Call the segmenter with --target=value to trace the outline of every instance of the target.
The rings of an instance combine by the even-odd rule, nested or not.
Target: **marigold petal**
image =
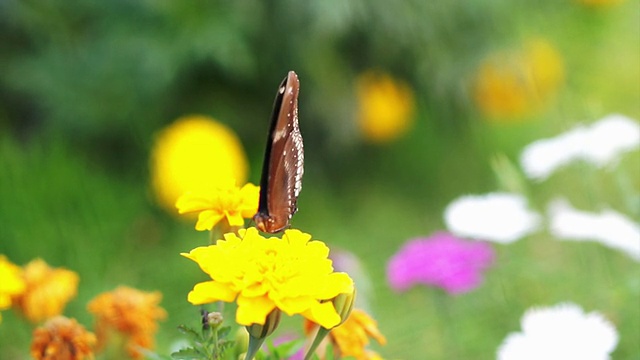
[[[212,207],[211,200],[204,197],[195,195],[191,192],[187,192],[180,197],[176,202],[176,207],[178,210],[179,214],[183,214],[187,213],[203,211]]]
[[[290,315],[301,313],[311,308],[317,304],[319,301],[309,296],[300,296],[298,297],[288,297],[281,299],[276,300],[276,304],[281,310]]]
[[[203,246],[194,249],[188,253],[181,253],[181,255],[197,263],[200,267],[205,273],[209,274],[211,270],[210,267],[216,263],[212,249],[210,246]]]
[[[196,224],[196,230],[200,231],[211,230],[215,224],[217,224],[224,216],[221,214],[212,210],[206,210],[199,213],[198,220]]]
[[[304,245],[312,239],[311,235],[304,233],[297,229],[286,229],[282,239],[288,241],[292,245]]]
[[[237,292],[233,291],[230,287],[215,281],[207,281],[195,285],[192,291],[189,292],[188,297],[188,301],[193,304],[197,305],[219,301],[231,302],[236,298]]]
[[[313,322],[318,324],[327,329],[331,329],[340,323],[341,319],[339,315],[331,302],[324,302],[322,303],[317,303],[306,311],[302,313],[303,316]]]
[[[227,212],[225,215],[228,222],[230,226],[242,226],[244,225],[244,221],[243,216],[240,215],[242,214],[236,213],[231,213]]]
[[[317,286],[317,292],[315,295],[318,299],[325,300],[333,298],[339,294],[344,293],[352,293],[354,290],[354,285],[352,280],[347,273],[332,273],[327,276],[327,279],[324,286]]]
[[[355,309],[351,315],[352,321],[357,323],[363,328],[367,335],[373,338],[382,345],[386,345],[386,337],[381,333],[377,327],[377,322],[366,313],[359,309]]]
[[[260,187],[250,183],[246,183],[240,190],[241,196],[241,213],[242,217],[247,218],[251,218],[257,211],[259,203],[259,195]]]
[[[307,243],[306,244],[306,250],[310,256],[318,258],[327,258],[329,254],[329,248],[327,245],[320,241],[311,241]]]
[[[263,296],[259,297],[254,297],[250,298],[239,295],[237,300],[238,308],[236,314],[236,323],[247,326],[253,324],[264,324],[267,316],[276,306],[274,302],[268,298]]]

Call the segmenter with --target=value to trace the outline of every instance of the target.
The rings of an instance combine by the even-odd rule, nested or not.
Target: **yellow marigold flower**
[[[23,293],[26,287],[23,279],[21,276],[21,268],[7,260],[6,256],[0,254],[0,311],[11,307],[12,303],[12,298]],[[3,319],[0,313],[0,321]]]
[[[500,52],[487,57],[480,65],[475,79],[474,92],[475,101],[480,109],[490,118],[495,120],[506,119],[513,119],[529,115],[540,108],[554,95],[564,78],[564,68],[562,58],[556,49],[547,41],[540,39],[535,39],[527,43],[522,49]]]
[[[353,282],[346,273],[335,273],[328,257],[329,249],[322,241],[311,240],[311,236],[298,230],[286,230],[281,238],[263,238],[254,226],[246,230],[240,230],[240,236],[230,233],[224,234],[224,240],[218,240],[215,245],[200,247],[182,255],[196,262],[213,280],[196,284],[188,296],[188,301],[195,305],[218,301],[237,302],[236,322],[242,325],[264,324],[268,314],[277,308],[289,315],[300,314],[306,318],[325,327],[330,328],[341,322],[340,317],[330,300],[339,294],[353,292]]]
[[[98,338],[98,348],[103,349],[114,331],[128,337],[127,346],[127,351],[132,358],[144,358],[137,348],[153,349],[154,345],[154,336],[158,328],[157,321],[166,318],[167,314],[163,308],[158,305],[162,297],[161,292],[145,292],[125,286],[120,286],[113,291],[100,294],[88,304],[88,309],[96,318],[96,330]]]
[[[159,203],[172,213],[176,212],[175,203],[180,196],[189,191],[198,194],[230,178],[237,179],[241,184],[246,181],[248,169],[248,163],[241,143],[233,131],[226,126],[206,116],[193,115],[180,118],[157,134],[151,153],[150,164],[151,168],[152,186]]]
[[[22,275],[24,281],[26,285],[25,291],[21,294],[13,298],[16,309],[32,322],[40,322],[61,314],[68,302],[76,296],[79,280],[79,276],[73,271],[62,268],[51,268],[43,259],[35,259],[30,262],[23,268]]]
[[[368,71],[359,76],[356,83],[356,87],[358,102],[358,123],[361,131],[365,138],[372,142],[379,143],[389,142],[398,138],[409,129],[414,119],[415,100],[412,90],[406,83],[394,79],[386,73]]]
[[[210,230],[220,221],[224,219],[229,226],[244,226],[244,218],[251,218],[257,211],[259,199],[259,187],[249,183],[240,188],[235,185],[235,181],[227,181],[216,186],[211,186],[208,191],[199,193],[189,192],[179,198],[176,205],[180,214],[191,213],[199,213],[198,220],[196,224],[196,231]]]
[[[94,359],[93,349],[96,343],[96,338],[94,334],[88,331],[74,319],[70,319],[62,316],[58,316],[49,320],[42,326],[35,329],[33,333],[33,340],[31,346],[31,354],[34,359],[39,360],[73,360]]]

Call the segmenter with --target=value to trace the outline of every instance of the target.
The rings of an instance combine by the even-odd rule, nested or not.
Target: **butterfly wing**
[[[281,84],[276,95],[262,173],[259,207],[254,219],[258,228],[262,231],[272,233],[278,232],[287,227],[292,216],[297,210],[297,199],[301,190],[304,160],[302,136],[299,129],[298,118],[298,103],[299,81],[295,72],[291,71]]]

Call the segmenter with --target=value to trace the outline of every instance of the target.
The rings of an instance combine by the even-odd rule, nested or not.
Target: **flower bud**
[[[202,310],[202,319],[203,329],[216,329],[222,324],[224,319],[221,313],[219,312],[209,312],[205,310]]]
[[[244,327],[239,327],[241,328],[238,328],[235,334],[234,339],[235,354],[245,354],[248,348],[249,342],[249,335],[247,331]]]
[[[281,311],[277,308],[276,308],[268,314],[264,324],[253,324],[245,327],[249,334],[249,343],[247,353],[245,357],[246,360],[251,360],[254,358],[263,342],[279,325],[281,315]]]
[[[336,327],[340,325],[346,321],[350,314],[354,306],[356,291],[354,287],[353,292],[349,293],[341,293],[331,300],[337,312],[341,319],[340,323]]]
[[[249,326],[246,326],[246,328],[251,337],[258,339],[264,338],[270,335],[278,326],[280,321],[281,315],[281,311],[277,308],[267,315],[264,325],[258,324],[253,324]]]

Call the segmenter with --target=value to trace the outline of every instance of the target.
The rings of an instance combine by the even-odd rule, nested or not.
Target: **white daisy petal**
[[[446,207],[444,214],[444,219],[447,227],[450,231],[459,236],[474,238],[502,243],[511,243],[537,230],[540,226],[540,215],[528,209],[526,198],[518,194],[502,193],[491,193],[484,195],[473,195],[463,196],[455,200]]]
[[[583,152],[582,157],[600,167],[616,161],[618,157],[621,153],[629,151],[640,146],[640,125],[629,118],[618,114],[608,116],[593,124],[590,129]]]
[[[549,205],[550,232],[557,238],[561,240],[586,241],[596,241],[603,245],[623,252],[637,261],[640,261],[640,226],[636,223],[622,214],[609,209],[605,209],[599,213],[593,213],[576,210],[565,199],[556,199]]]
[[[552,307],[544,308],[534,308],[527,310],[521,321],[522,331],[517,333],[512,333],[507,336],[498,349],[497,356],[498,360],[559,359],[577,359],[592,360],[609,359],[618,342],[618,335],[614,326],[605,318],[600,313],[594,312],[587,314],[577,305],[572,303],[563,303]]]
[[[603,167],[609,164],[614,164],[622,153],[635,149],[640,147],[640,125],[632,119],[618,114],[612,114],[594,123],[590,127],[579,126],[555,137],[536,141],[525,147],[520,158],[521,165],[528,178],[539,180],[544,180],[559,168],[573,161],[582,160],[589,162],[599,167]]]

